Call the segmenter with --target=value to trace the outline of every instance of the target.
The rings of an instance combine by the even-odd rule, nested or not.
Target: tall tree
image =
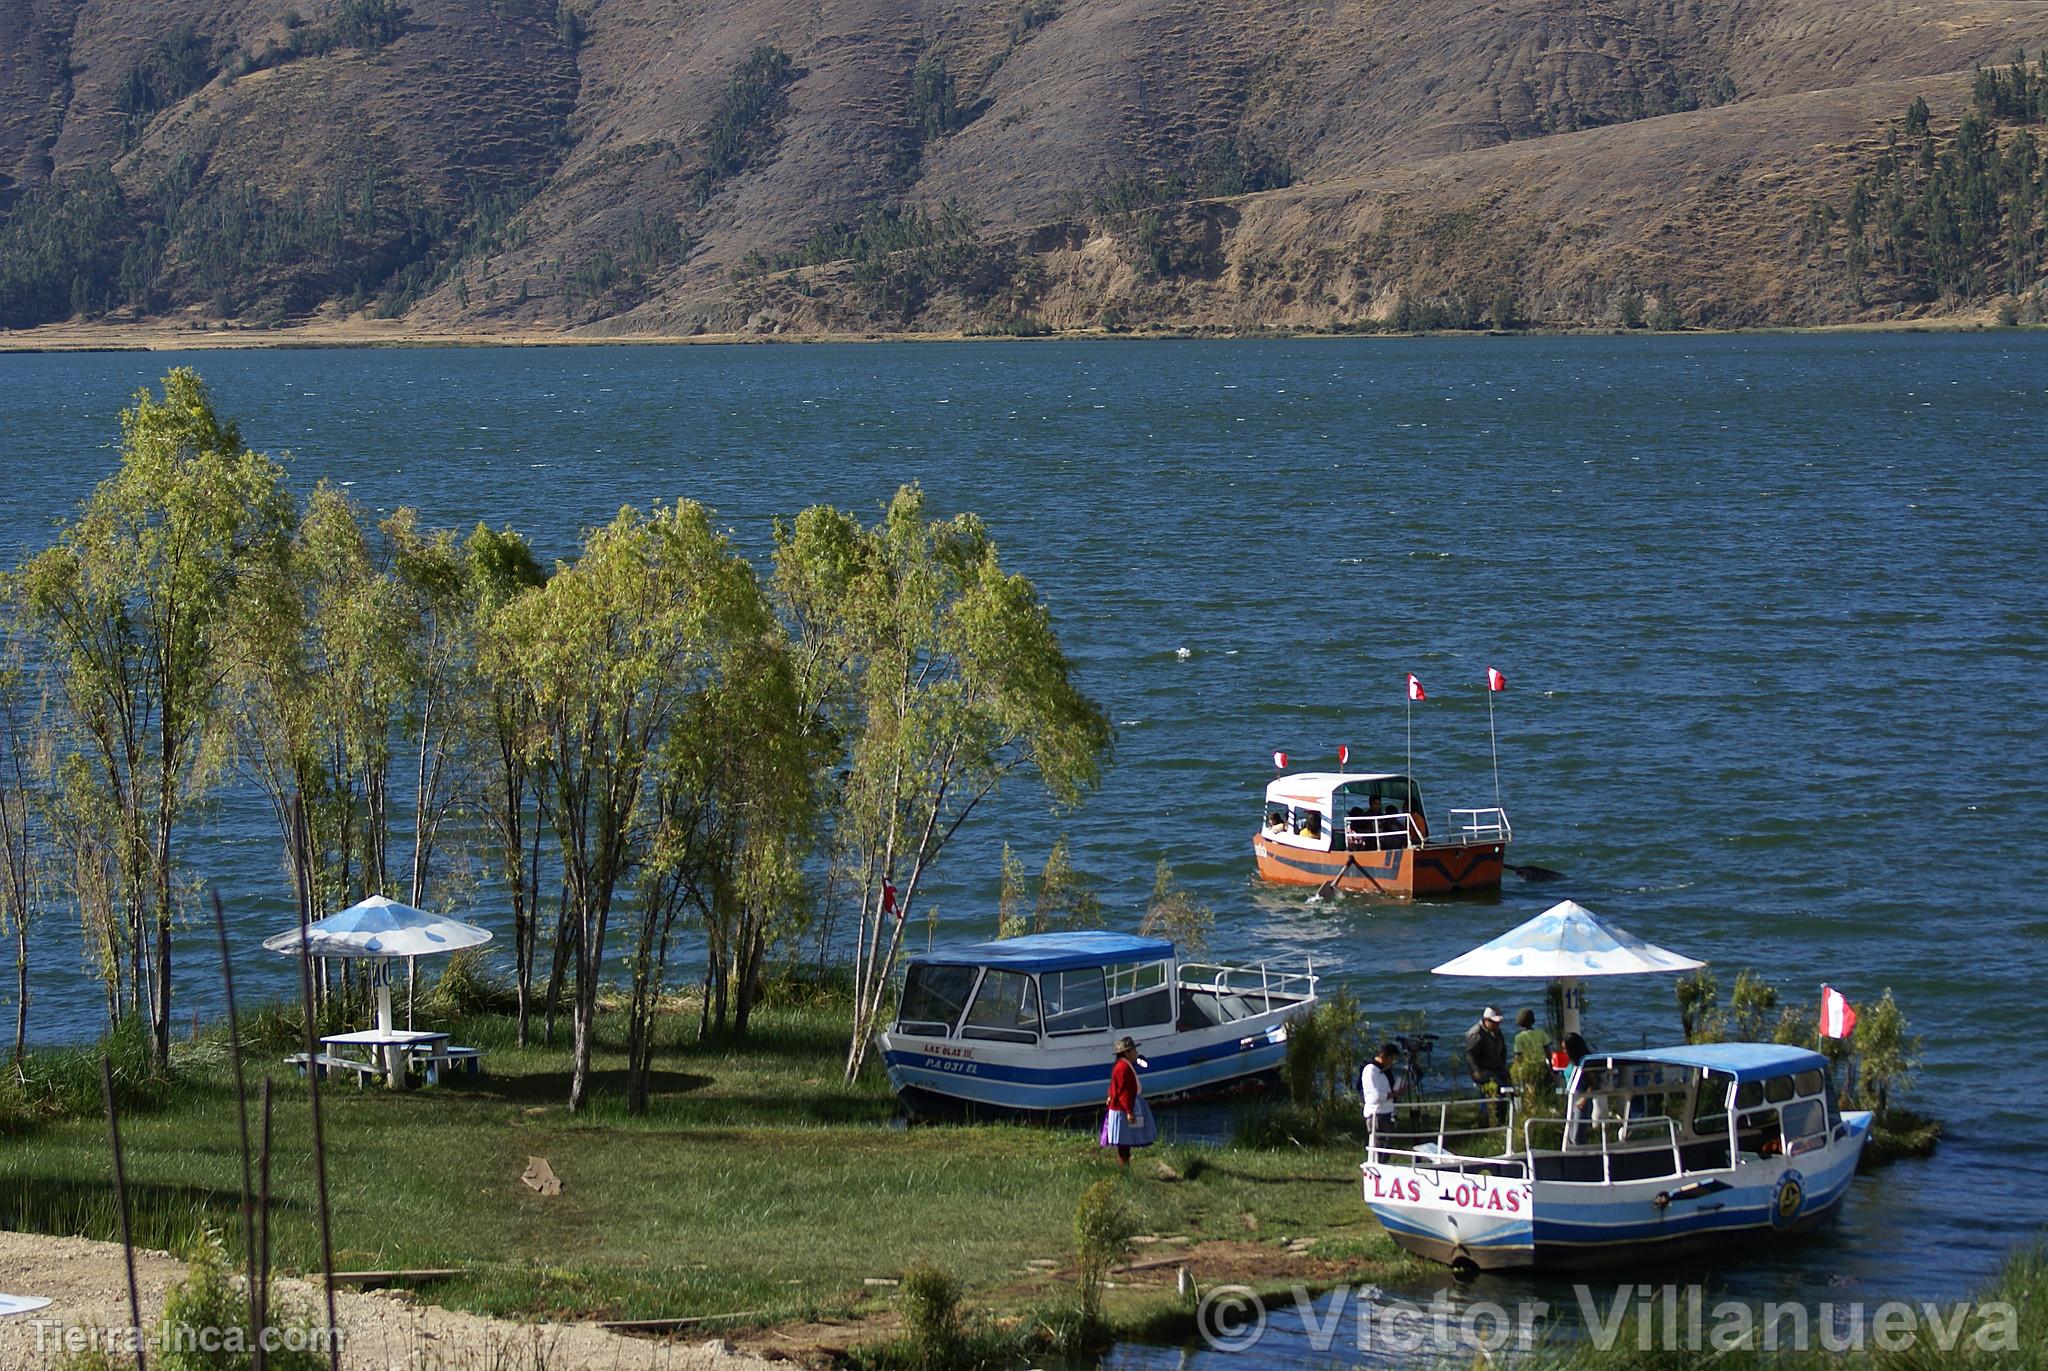
[[[291,526],[291,505],[278,464],[245,448],[235,424],[221,419],[197,373],[181,368],[165,376],[161,400],[143,391],[122,415],[121,468],[99,485],[51,546],[19,573],[28,620],[42,640],[60,689],[67,745],[89,759],[89,781],[119,828],[119,866],[134,994],[148,981],[153,1052],[159,1063],[168,1061],[179,823],[219,773],[222,687],[231,669],[231,636],[224,631],[243,565],[270,557]]]
[[[531,697],[511,677],[481,670],[471,676],[471,696],[466,718],[476,759],[475,788],[498,854],[498,868],[512,911],[518,1046],[526,1047],[538,941],[540,845],[544,826],[536,809],[527,750],[532,721]],[[473,639],[480,645],[492,636],[494,617],[520,594],[543,584],[547,577],[526,541],[510,528],[497,532],[480,523],[465,542]]]
[[[846,777],[834,820],[838,848],[862,894],[854,961],[854,1013],[846,1066],[848,1080],[858,1075],[883,1010],[905,929],[926,873],[978,805],[1011,776],[1034,775],[1057,806],[1074,803],[1096,780],[1110,744],[1110,727],[1099,709],[1075,685],[1049,616],[1028,579],[1002,570],[993,540],[977,518],[927,519],[923,492],[914,485],[900,489],[879,524],[865,530],[849,515],[822,506],[805,511],[777,540],[777,586],[798,635],[800,656],[812,651],[833,663],[846,680]]]
[[[40,802],[47,763],[45,736],[30,710],[26,692],[30,679],[20,660],[26,644],[9,626],[4,658],[0,658],[0,926],[14,939],[16,984],[13,1055],[18,1062],[24,1053],[29,999],[29,926],[43,904],[49,859],[44,818],[48,809]],[[0,615],[11,615],[12,607],[0,601]]]
[[[716,669],[716,637],[723,605],[752,586],[752,573],[695,503],[683,502],[642,515],[630,508],[587,536],[579,559],[503,607],[485,647],[484,666],[500,680],[517,683],[531,698],[534,721],[528,752],[560,851],[574,964],[571,1110],[581,1109],[587,1099],[597,998],[613,901],[622,881],[629,879],[658,751],[690,698],[708,686]]]

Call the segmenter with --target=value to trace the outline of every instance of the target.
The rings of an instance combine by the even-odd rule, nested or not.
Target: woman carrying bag
[[[1142,1096],[1136,1071],[1140,1062],[1135,1041],[1129,1035],[1118,1039],[1106,1103],[1107,1109],[1100,1136],[1101,1146],[1116,1148],[1120,1166],[1127,1168],[1132,1147],[1150,1146],[1156,1140],[1156,1123]]]

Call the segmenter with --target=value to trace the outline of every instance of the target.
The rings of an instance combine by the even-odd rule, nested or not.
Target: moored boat
[[[1128,1033],[1140,1046],[1143,1093],[1154,1102],[1219,1091],[1277,1072],[1285,1057],[1286,1020],[1316,1003],[1313,965],[1294,970],[1264,963],[1248,966],[1180,962],[1168,940],[1106,932],[1074,932],[1028,936],[938,950],[909,958],[896,1020],[876,1037],[892,1084],[912,1113],[994,1112],[1054,1116],[1099,1109],[1106,1094],[1114,1039]]]
[[[1820,1223],[1838,1207],[1853,1176],[1871,1124],[1869,1113],[1839,1111],[1823,1056],[1808,1049],[1734,1042],[1588,1056],[1574,1078],[1561,1119],[1510,1120],[1504,1128],[1451,1130],[1443,1124],[1450,1105],[1439,1105],[1435,1134],[1387,1137],[1362,1165],[1364,1199],[1398,1244],[1417,1255],[1465,1269],[1585,1268],[1671,1258],[1715,1247],[1765,1241]]]
[[[1267,785],[1264,821],[1252,840],[1260,878],[1268,881],[1399,898],[1499,891],[1512,830],[1504,810],[1498,806],[1454,809],[1449,812],[1450,833],[1432,836],[1417,783],[1401,774],[1303,772],[1283,776]]]

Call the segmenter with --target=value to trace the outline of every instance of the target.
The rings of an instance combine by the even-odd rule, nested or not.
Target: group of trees
[[[821,505],[776,528],[773,572],[760,576],[695,502],[622,510],[552,569],[512,530],[436,531],[404,507],[378,520],[330,483],[295,496],[279,463],[248,449],[193,372],[179,369],[122,415],[122,461],[46,548],[4,580],[10,658],[0,673],[0,920],[21,937],[47,903],[71,907],[106,987],[108,1018],[146,1017],[158,1060],[168,1058],[174,930],[189,916],[208,873],[187,842],[194,808],[233,776],[260,790],[275,818],[282,874],[313,918],[375,893],[433,905],[467,882],[449,842],[484,855],[493,892],[509,905],[521,1041],[533,1010],[566,994],[572,1025],[572,1108],[588,1099],[593,1025],[623,937],[630,1108],[645,1109],[656,1018],[680,932],[694,929],[705,945],[703,1030],[745,1032],[766,957],[821,912],[855,911],[849,1076],[861,1069],[921,887],[957,830],[1005,780],[1029,776],[1064,803],[1094,784],[1109,744],[1107,721],[1074,685],[1049,617],[1028,580],[1003,570],[989,532],[972,516],[932,519],[917,487],[902,488],[875,524]]]
[[[1947,135],[1936,134],[1927,104],[1917,96],[1899,125],[1890,129],[1870,171],[1856,181],[1844,205],[1815,205],[1803,230],[1807,249],[1840,263],[1860,304],[1882,277],[1889,277],[1907,299],[1980,299],[1999,291],[2016,296],[2032,290],[2042,275],[2048,231],[2048,161],[2030,127],[2048,118],[2048,50],[2032,68],[2019,53],[2007,69],[1978,72],[1973,106]]]

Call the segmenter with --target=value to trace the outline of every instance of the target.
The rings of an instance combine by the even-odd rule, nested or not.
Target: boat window
[[[1112,1027],[1119,1029],[1129,1029],[1167,1024],[1173,1019],[1170,991],[1163,987],[1141,995],[1117,1000],[1111,1006]]]
[[[898,1031],[915,1036],[947,1036],[958,1019],[972,989],[977,972],[975,967],[938,965],[912,965],[907,972],[903,1000],[898,1015]]]
[[[1166,964],[1162,962],[1148,962],[1110,965],[1104,969],[1109,996],[1113,999],[1136,995],[1163,985],[1166,981]]]
[[[1788,1155],[1816,1148],[1825,1145],[1829,1129],[1824,1102],[1817,1098],[1798,1100],[1785,1106],[1782,1112],[1782,1127]]]
[[[1046,1032],[1053,1035],[1107,1030],[1109,1023],[1107,999],[1102,970],[1099,966],[1080,969],[1048,973],[1040,979]]]
[[[1763,1087],[1760,1081],[1751,1080],[1741,1083],[1737,1091],[1736,1108],[1745,1110],[1753,1108],[1763,1102]]]
[[[1793,1078],[1789,1075],[1769,1078],[1764,1085],[1764,1099],[1771,1104],[1781,1103],[1792,1098],[1795,1092]]]
[[[1800,1096],[1820,1096],[1823,1092],[1824,1073],[1816,1068],[1798,1073],[1793,1078],[1796,1091]]]
[[[1031,979],[1024,974],[991,969],[985,975],[959,1035],[964,1038],[1031,1043],[1038,1041],[1038,1011],[1036,995]]]

